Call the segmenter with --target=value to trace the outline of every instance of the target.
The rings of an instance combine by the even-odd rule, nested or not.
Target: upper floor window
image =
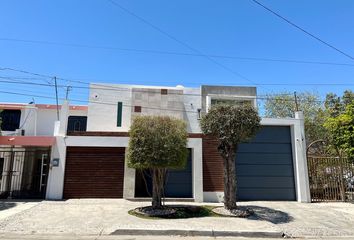
[[[2,110],[0,113],[1,123],[1,127],[0,129],[3,131],[14,131],[20,127],[21,111],[22,110]]]
[[[118,102],[117,105],[117,127],[122,127],[122,114],[123,104],[122,102]]]
[[[142,107],[140,106],[134,106],[134,112],[139,113],[142,111]]]
[[[236,105],[252,104],[252,100],[235,99],[211,99],[211,105],[219,104]]]
[[[69,116],[68,119],[68,124],[67,131],[70,132],[77,132],[77,131],[81,132],[86,131],[87,121],[87,116]]]

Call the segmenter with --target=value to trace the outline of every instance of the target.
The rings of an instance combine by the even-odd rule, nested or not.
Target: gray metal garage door
[[[192,166],[191,153],[191,149],[189,149],[189,153],[187,163],[185,168],[181,170],[170,170],[168,171],[167,182],[165,190],[165,193],[166,197],[174,197],[191,198],[193,197],[192,190]]]
[[[248,143],[241,144],[237,153],[236,168],[238,184],[238,200],[296,200],[294,178],[291,138],[290,127],[284,126],[264,126],[259,132],[253,140]]]
[[[187,163],[184,169],[176,170],[169,170],[167,176],[167,182],[165,188],[165,197],[178,198],[193,198],[192,185],[192,164],[191,149],[188,149],[189,153]],[[144,171],[145,172],[137,172],[136,176],[135,197],[150,197],[152,188],[152,181],[149,173]],[[146,186],[142,175],[143,174],[146,181]]]

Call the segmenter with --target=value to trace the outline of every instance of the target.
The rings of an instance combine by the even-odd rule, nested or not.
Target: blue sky
[[[269,92],[294,91],[316,91],[323,97],[329,90],[340,94],[345,89],[354,89],[354,61],[325,46],[282,21],[249,0],[215,0],[173,1],[153,0],[147,1],[125,0],[114,0],[118,3],[162,29],[179,40],[206,54],[258,58],[285,59],[353,64],[353,66],[283,63],[234,59],[213,58],[220,64],[246,77],[249,81],[237,76],[204,57],[159,54],[95,48],[71,47],[59,45],[40,44],[3,40],[8,39],[30,40],[145,50],[151,50],[184,53],[193,53],[191,50],[164,35],[118,8],[106,0],[71,0],[49,1],[39,0],[33,1],[1,0],[0,8],[0,67],[7,67],[71,79],[79,79],[86,82],[101,82],[175,86],[177,84],[193,87],[203,84],[224,85],[246,85],[280,83],[292,84],[325,83],[352,84],[353,85],[323,86],[294,85],[280,86],[259,86],[258,91],[261,95]],[[294,1],[274,0],[260,1],[307,30],[354,56],[354,2],[350,0],[335,1],[325,0],[300,0]],[[36,103],[54,103],[54,88],[4,83],[0,83],[0,91],[15,92],[31,95],[49,96],[48,99],[35,97]],[[0,71],[0,77],[14,77],[18,80],[45,83],[42,79],[25,79],[36,77],[22,73],[7,71]],[[32,97],[0,93],[0,102],[30,102]],[[73,89],[69,97],[74,100],[87,100],[87,89]],[[61,85],[84,86],[77,83],[60,80]],[[64,96],[65,90],[60,87],[60,96]]]

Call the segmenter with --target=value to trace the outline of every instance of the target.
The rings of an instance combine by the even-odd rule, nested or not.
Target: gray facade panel
[[[288,153],[279,153],[275,154],[269,153],[271,154],[259,153],[240,153],[240,151],[237,155],[237,162],[240,164],[267,164],[271,165],[276,164],[293,164],[292,159],[292,155]]]
[[[295,193],[293,189],[287,188],[279,189],[275,189],[269,188],[271,189],[260,188],[256,189],[256,188],[252,189],[248,188],[249,189],[240,189],[238,192],[238,199],[241,200],[255,200],[253,201],[262,200],[270,200],[268,201],[277,200],[288,201],[292,201],[296,199]],[[257,194],[254,193],[256,192]]]
[[[237,169],[237,176],[252,176],[275,177],[279,176],[284,177],[293,176],[293,172],[292,165],[287,165],[289,164],[283,165],[268,165],[270,164],[264,165],[248,165],[238,164]]]
[[[237,184],[238,188],[237,192],[238,196],[238,200],[296,200],[294,176],[290,127],[286,127],[264,126],[254,138],[250,142],[241,144],[237,153],[236,162]]]
[[[185,168],[176,170],[168,170],[165,188],[165,197],[178,198],[193,198],[192,183],[192,158],[191,151],[189,148],[189,154]],[[147,171],[140,172],[138,171],[136,175],[135,197],[151,197],[152,187],[152,181],[150,173]]]
[[[292,149],[292,148],[291,144],[287,143],[259,143],[249,142],[251,143],[246,143],[240,144],[238,151],[238,152],[243,153],[243,152],[248,153],[269,153],[273,154],[284,153],[291,153]]]
[[[288,126],[263,126],[260,131],[252,140],[252,142],[257,143],[263,143],[261,142],[268,143],[291,143],[291,135]]]
[[[167,183],[165,189],[165,193],[166,197],[174,197],[191,198],[193,197],[192,186],[192,163],[191,152],[189,149],[189,155],[187,163],[185,168],[181,170],[169,170],[168,172],[167,179]]]
[[[272,177],[265,177],[261,176],[257,177],[253,176],[249,176],[243,177],[245,176],[239,176],[238,179],[238,189],[251,188],[259,188],[261,182],[263,188],[275,188],[273,189],[280,188],[293,188],[294,184],[294,179],[292,176],[288,177],[278,177],[280,176]]]

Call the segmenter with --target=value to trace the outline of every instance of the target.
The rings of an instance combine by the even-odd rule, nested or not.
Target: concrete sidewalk
[[[0,221],[6,218],[16,214],[33,207],[34,206],[38,204],[43,201],[31,200],[12,200],[1,201],[0,199]]]
[[[17,239],[26,240],[220,240],[225,240],[223,239],[232,240],[272,240],[275,238],[254,238],[232,237],[192,237],[170,236],[137,236],[133,235],[119,236],[106,235],[94,236],[96,235],[88,236],[83,236],[67,235],[63,234],[59,235],[30,235],[8,234],[0,234],[0,239],[5,240],[19,240]],[[320,238],[323,240],[351,240],[354,238],[342,237],[344,238],[332,237],[327,238]],[[319,238],[297,238],[297,240],[313,240]]]
[[[25,234],[64,234],[105,236],[114,233],[118,235],[120,230],[125,229],[125,231],[134,229],[145,230],[214,231],[246,232],[261,233],[279,233],[283,232],[290,236],[299,237],[310,236],[314,237],[325,236],[354,236],[354,205],[347,203],[333,203],[309,204],[293,202],[244,202],[239,204],[249,206],[255,210],[256,215],[248,219],[211,217],[183,219],[159,220],[142,219],[129,215],[127,211],[136,207],[150,204],[146,202],[135,202],[119,199],[78,199],[80,200],[56,201],[45,201],[34,204],[29,208],[1,218],[4,211],[0,211],[0,233]],[[221,204],[207,204],[216,206]],[[1,205],[7,202],[0,202]]]

